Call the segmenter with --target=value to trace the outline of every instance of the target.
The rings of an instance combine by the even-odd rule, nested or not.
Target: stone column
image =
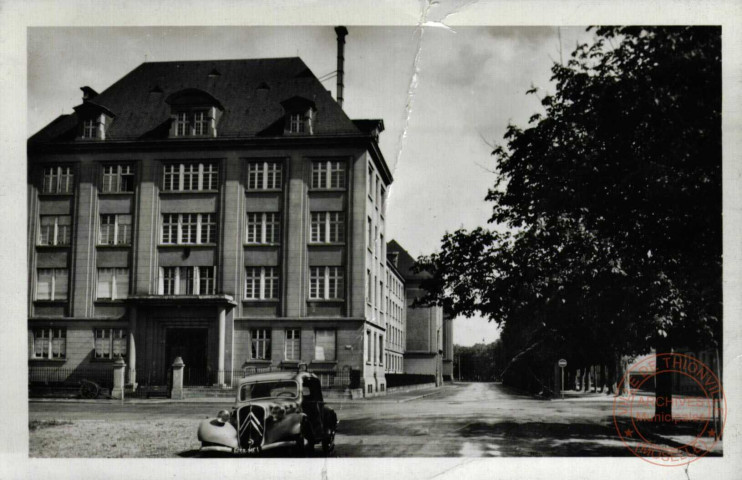
[[[128,347],[128,359],[129,383],[136,390],[137,383],[136,380],[136,353],[135,336],[137,317],[136,319],[137,314],[136,307],[130,307],[129,318]]]
[[[218,309],[218,363],[217,382],[220,387],[225,386],[225,343],[226,331],[225,333],[226,325],[226,307],[220,306]]]
[[[172,365],[172,382],[171,399],[178,399],[180,400],[184,398],[183,391],[183,373],[185,365],[181,357],[176,357]]]
[[[123,399],[124,394],[125,376],[125,370],[126,364],[122,357],[118,357],[114,363],[113,372],[113,388],[111,394],[113,398],[119,399]]]

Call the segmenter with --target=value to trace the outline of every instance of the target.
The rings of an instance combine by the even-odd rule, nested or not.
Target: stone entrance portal
[[[183,385],[207,385],[213,382],[208,368],[208,328],[165,328],[165,369],[172,368],[172,363],[177,357],[181,357],[185,366],[183,374]]]

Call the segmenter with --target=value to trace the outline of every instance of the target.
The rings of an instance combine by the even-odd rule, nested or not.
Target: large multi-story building
[[[354,369],[366,393],[385,391],[388,296],[385,231],[385,196],[393,178],[378,146],[382,120],[350,120],[342,109],[342,47],[346,30],[338,28],[338,97],[336,101],[300,58],[144,63],[101,93],[83,86],[83,102],[70,114],[60,116],[28,140],[28,181],[29,349],[31,366],[74,368],[123,356],[127,363],[127,382],[163,383],[174,359],[180,356],[192,373],[185,381],[229,385],[234,371],[248,367],[291,367],[303,363],[326,379]]]

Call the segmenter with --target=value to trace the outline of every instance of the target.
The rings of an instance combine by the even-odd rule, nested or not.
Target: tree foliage
[[[497,180],[485,199],[493,204],[492,229],[460,230],[444,235],[439,253],[418,259],[417,267],[434,275],[423,286],[428,292],[421,302],[440,304],[453,313],[470,316],[478,312],[501,325],[505,346],[513,355],[536,344],[538,354],[551,359],[558,354],[585,365],[662,346],[706,347],[721,344],[721,50],[720,29],[711,27],[608,27],[595,29],[595,42],[578,46],[567,63],[552,66],[554,92],[541,98],[544,111],[534,114],[526,127],[508,126],[503,143],[492,152],[497,161]]]

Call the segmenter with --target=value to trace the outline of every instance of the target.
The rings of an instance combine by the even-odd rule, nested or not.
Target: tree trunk
[[[614,358],[610,358],[608,362],[607,369],[607,385],[606,394],[615,394],[616,376],[616,371],[617,363]]]
[[[668,342],[662,342],[657,349],[657,356],[655,398],[655,422],[660,423],[668,423],[672,421],[672,400],[673,396],[672,387],[672,373],[665,365],[665,359],[671,359],[670,349]],[[667,371],[660,373],[663,370]]]
[[[589,390],[589,367],[584,367],[582,370],[582,391],[584,392],[588,392]]]
[[[601,363],[600,366],[600,387],[599,392],[602,393],[607,386],[606,383],[607,383],[606,376],[607,378],[606,371],[606,367],[605,363]]]
[[[597,391],[597,382],[598,384],[597,377],[597,366],[593,365],[590,368],[592,380],[592,393],[596,393]]]

